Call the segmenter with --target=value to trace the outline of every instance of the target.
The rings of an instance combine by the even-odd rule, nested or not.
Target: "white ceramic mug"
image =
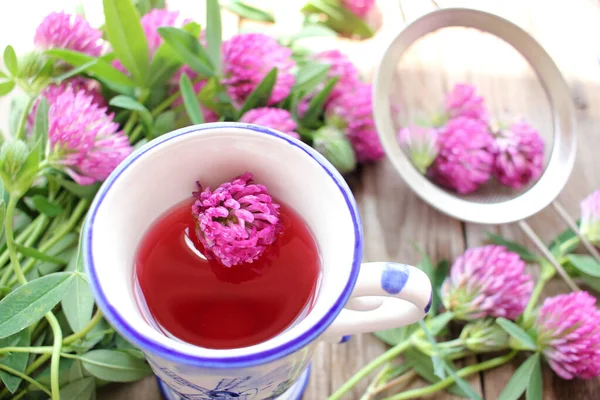
[[[299,399],[306,385],[310,359],[319,340],[340,340],[342,336],[398,327],[416,322],[427,313],[431,300],[431,285],[426,275],[416,267],[386,262],[361,264],[363,243],[361,223],[355,201],[343,178],[327,160],[307,145],[282,133],[254,125],[235,123],[215,123],[184,128],[155,139],[132,154],[110,175],[98,192],[88,215],[83,234],[84,259],[90,282],[98,304],[107,319],[121,335],[144,352],[168,399],[230,399],[234,400]],[[314,235],[321,255],[322,271],[312,309],[275,337],[254,346],[224,350],[201,348],[167,336],[154,325],[146,310],[138,306],[133,267],[135,252],[142,236],[156,218],[172,206],[191,195],[197,181],[213,188],[246,171],[252,172],[256,182],[266,185],[275,197],[290,206],[302,216]]]

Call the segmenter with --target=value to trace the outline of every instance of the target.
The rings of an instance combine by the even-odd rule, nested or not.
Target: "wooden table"
[[[587,0],[556,1],[490,0],[453,1],[437,0],[440,7],[465,6],[495,13],[516,23],[533,35],[548,51],[564,74],[572,90],[579,127],[579,145],[576,165],[569,182],[559,198],[573,217],[578,217],[580,199],[600,186],[600,67],[597,58],[600,47],[600,6],[597,1]],[[495,232],[532,246],[515,226],[491,227],[461,223],[434,210],[412,193],[386,159],[376,164],[364,166],[350,180],[364,220],[365,261],[389,260],[416,263],[420,258],[413,245],[418,244],[435,260],[455,258],[467,248],[485,243],[485,232]],[[546,102],[535,79],[522,61],[496,50],[482,48],[477,34],[458,32],[451,43],[443,38],[409,56],[401,79],[405,101],[411,118],[418,109],[430,112],[439,106],[444,93],[454,81],[466,79],[478,85],[485,96],[489,107],[495,114],[522,112],[541,130],[547,131],[550,123]],[[324,399],[364,365],[385,350],[386,346],[372,336],[367,334],[355,337],[345,345],[320,345],[313,359],[311,380],[304,398],[308,400]],[[382,26],[372,40],[358,42],[336,39],[319,39],[306,43],[319,48],[338,48],[347,53],[368,77],[386,43],[407,23],[433,9],[432,3],[425,0],[378,0],[379,12],[372,16],[373,22]],[[544,399],[600,399],[600,384],[599,380],[567,382],[556,377],[549,369],[544,369]],[[159,400],[160,396],[154,378],[149,377],[139,382],[126,385],[114,385],[104,389],[100,398],[113,400],[130,399]],[[516,363],[474,377],[469,381],[483,397],[491,400],[496,399],[518,364]],[[550,208],[529,219],[530,223],[546,242],[565,228]],[[276,8],[278,19],[284,22],[276,27],[261,27],[270,30],[288,29],[299,22],[299,14],[293,9],[299,1],[264,1],[271,4],[284,3]],[[257,26],[227,13],[223,20],[225,36],[230,36],[242,29],[253,29]],[[359,399],[368,382],[364,380],[348,395],[348,399]],[[204,2],[173,1],[172,7],[193,8]],[[549,287],[548,294],[566,290],[566,286],[557,281]],[[452,399],[452,395],[438,394],[435,399]],[[462,50],[456,46],[457,42],[465,43]],[[201,20],[195,10],[193,18]]]

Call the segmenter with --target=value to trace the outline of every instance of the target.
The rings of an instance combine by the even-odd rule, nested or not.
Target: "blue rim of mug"
[[[335,319],[350,297],[357,280],[362,258],[362,247],[363,239],[362,226],[356,202],[346,182],[334,166],[319,153],[304,143],[290,136],[262,126],[230,122],[219,122],[191,126],[168,133],[146,144],[127,157],[110,175],[101,186],[91,205],[83,228],[82,243],[84,263],[97,304],[113,327],[127,339],[142,350],[174,362],[205,368],[240,368],[258,365],[282,358],[303,348],[318,338]],[[160,145],[184,135],[206,130],[231,128],[249,130],[281,139],[303,151],[321,166],[338,187],[346,202],[353,222],[355,238],[352,266],[348,282],[331,309],[323,317],[307,330],[292,340],[273,348],[241,356],[221,357],[205,357],[183,353],[140,333],[126,321],[114,306],[109,303],[103,290],[100,286],[91,250],[94,222],[98,210],[108,192],[115,182],[128,167],[147,152]]]

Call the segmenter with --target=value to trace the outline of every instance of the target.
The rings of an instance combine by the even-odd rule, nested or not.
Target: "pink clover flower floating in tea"
[[[523,313],[531,295],[533,284],[531,277],[525,273],[525,263],[518,254],[508,251],[504,246],[489,245],[470,249],[456,259],[450,270],[450,275],[442,285],[442,301],[446,309],[453,312],[458,320],[471,320],[487,317],[503,317],[509,319],[515,319]]]
[[[596,299],[586,292],[575,292],[567,294],[559,295],[545,299],[539,310],[536,322],[538,344],[552,369],[563,379],[572,379],[576,378],[589,379],[600,376],[600,311],[595,305]]]
[[[270,245],[274,243],[282,228],[279,216],[279,204],[275,203],[264,185],[256,184],[252,181],[253,175],[248,172],[221,185],[213,191],[209,188],[203,190],[201,184],[197,181],[198,191],[192,193],[196,199],[192,207],[192,213],[197,220],[196,233],[198,239],[206,249],[208,257],[213,257],[221,262],[225,267],[230,267],[244,263],[250,263],[258,259]]]

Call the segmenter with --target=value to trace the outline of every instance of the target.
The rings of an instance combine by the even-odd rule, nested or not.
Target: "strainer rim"
[[[557,197],[567,183],[574,165],[577,144],[575,114],[568,87],[558,68],[550,56],[534,38],[517,25],[501,17],[487,12],[465,8],[445,8],[428,13],[407,25],[388,45],[375,71],[373,89],[373,109],[377,131],[387,156],[406,183],[420,198],[441,212],[463,221],[484,224],[496,224],[509,223],[525,219],[543,209]],[[526,191],[506,201],[498,203],[479,203],[457,197],[431,182],[414,168],[410,160],[398,144],[390,113],[389,89],[397,62],[414,43],[426,35],[446,27],[459,27],[474,28],[493,35],[503,40],[523,56],[534,71],[544,89],[552,111],[554,143],[546,168],[536,183]]]

